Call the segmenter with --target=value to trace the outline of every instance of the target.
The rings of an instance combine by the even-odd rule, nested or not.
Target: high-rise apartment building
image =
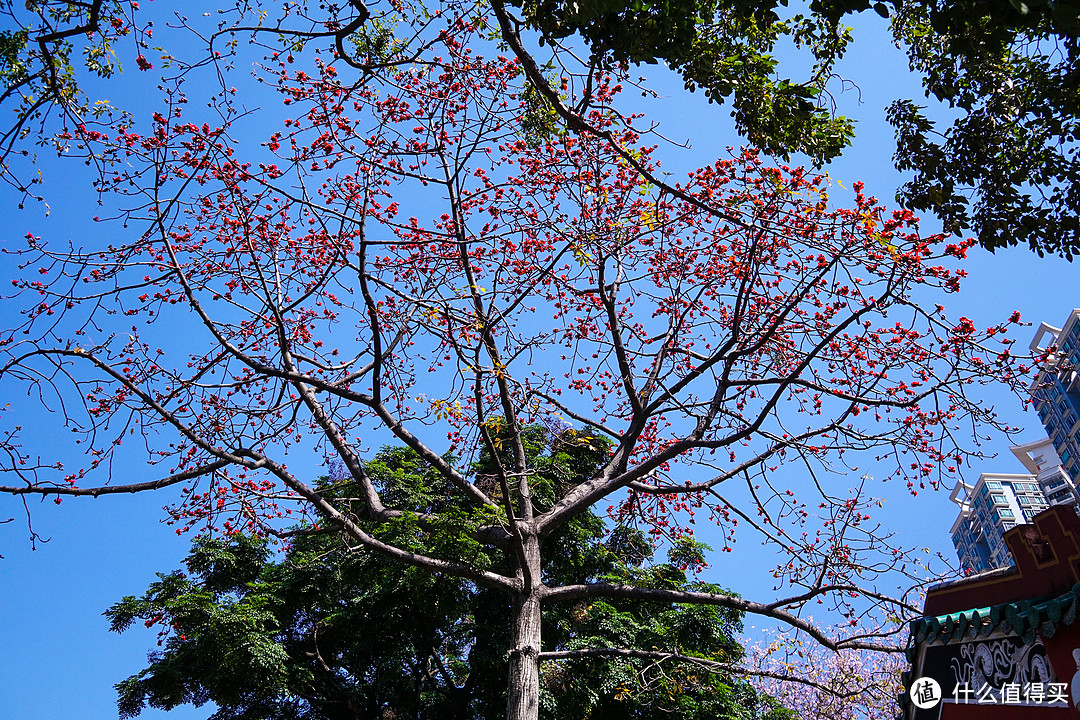
[[[1042,366],[1030,389],[1033,405],[1074,487],[1080,472],[1080,363],[1080,309],[1074,309],[1062,327],[1057,328],[1042,322],[1029,348],[1036,354],[1045,356]]]
[[[949,497],[961,507],[952,529],[952,539],[963,567],[974,573],[1012,564],[1011,556],[1003,541],[1004,532],[1016,525],[1029,522],[1034,515],[1052,505],[1068,505],[1080,509],[1080,492],[1076,489],[1080,479],[1080,309],[1074,309],[1061,329],[1042,322],[1029,346],[1032,352],[1043,359],[1037,376],[1029,388],[1033,405],[1046,431],[1047,438],[1012,448],[1013,453],[1025,467],[1027,474],[984,473],[973,486],[960,482]]]
[[[1012,557],[1003,540],[1004,532],[1016,525],[1030,522],[1034,515],[1051,506],[1059,504],[1076,506],[1077,496],[1072,483],[1066,474],[1050,440],[1042,439],[1035,442],[1011,448],[1013,453],[1029,472],[1021,474],[983,473],[972,486],[960,481],[949,498],[961,507],[951,530],[952,539],[962,567],[971,572],[979,572],[1012,564]]]
[[[1011,557],[1001,538],[1004,531],[1021,524],[1049,505],[1069,505],[1080,508],[1080,493],[1076,490],[1080,479],[1080,308],[1071,312],[1061,328],[1042,323],[1028,347],[1043,360],[1035,381],[1030,386],[1031,401],[1047,434],[1047,439],[1012,448],[1013,454],[1027,467],[1027,475],[983,474],[973,486],[959,483],[949,498],[961,507],[953,527],[953,543],[963,568],[975,572],[1011,565]]]
[[[1049,505],[1070,505],[1080,508],[1080,495],[1063,465],[1063,461],[1058,455],[1051,439],[1045,438],[1023,445],[1011,447],[1011,451],[1037,480],[1041,492]]]

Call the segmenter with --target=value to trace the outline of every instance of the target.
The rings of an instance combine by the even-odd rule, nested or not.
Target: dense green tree
[[[889,120],[896,128],[898,143],[895,159],[898,169],[914,174],[898,193],[909,206],[935,212],[951,232],[974,231],[982,245],[988,249],[1027,243],[1033,250],[1071,257],[1080,251],[1080,162],[1077,152],[1080,133],[1080,3],[1008,0],[947,2],[937,0],[902,3],[893,25],[895,36],[908,50],[912,68],[922,76],[927,96],[947,103],[956,113],[951,121],[933,121],[924,108],[909,99],[895,102],[888,111]]]
[[[114,630],[123,631],[137,619],[159,628],[162,650],[151,654],[149,667],[118,685],[121,716],[135,717],[146,705],[168,709],[184,703],[217,703],[214,719],[487,718],[500,716],[506,704],[506,663],[510,646],[509,596],[458,578],[435,575],[417,568],[389,565],[377,555],[344,545],[338,534],[307,530],[296,535],[287,551],[276,556],[265,538],[242,535],[196,538],[184,571],[161,575],[142,597],[126,597],[107,612]],[[742,613],[729,608],[609,600],[550,606],[543,615],[546,660],[541,667],[542,718],[780,719],[788,715],[731,672],[744,653],[734,637],[741,631]],[[612,582],[671,589],[721,590],[689,579],[686,570],[701,562],[701,548],[688,536],[671,547],[666,562],[652,562],[652,545],[639,530],[623,526],[608,534],[600,517],[587,512],[557,531],[544,547],[543,573],[557,583]],[[417,513],[449,512],[445,483],[410,449],[385,448],[366,467],[385,494]],[[550,502],[561,486],[589,477],[608,448],[600,439],[565,430],[539,459],[541,431],[532,429],[530,448],[543,471],[537,489]],[[470,549],[464,534],[448,532],[441,546],[438,536],[415,539],[428,554],[470,555],[477,564],[504,567],[507,562],[489,548]],[[416,528],[405,522],[368,528],[399,543]],[[340,482],[333,492],[349,493],[349,482]]]
[[[836,12],[781,13],[786,2],[734,2],[719,0],[590,0],[580,3],[561,0],[539,0],[535,2],[513,2],[528,25],[540,31],[542,42],[552,42],[573,34],[585,40],[592,53],[591,65],[609,70],[621,65],[663,62],[682,76],[688,90],[702,90],[712,102],[730,102],[737,127],[750,143],[774,154],[804,153],[821,162],[840,154],[853,137],[853,124],[846,118],[833,116],[822,97],[836,61],[842,56],[850,39],[849,29],[840,24]],[[780,67],[774,49],[783,42],[793,42],[809,51],[814,60],[810,67]]]

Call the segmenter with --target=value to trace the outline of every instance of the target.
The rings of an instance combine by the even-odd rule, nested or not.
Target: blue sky
[[[188,549],[188,538],[178,538],[161,521],[168,495],[150,495],[67,500],[63,503],[29,501],[35,531],[49,540],[32,551],[21,501],[0,497],[0,520],[14,519],[0,528],[0,716],[30,720],[65,717],[108,718],[116,716],[113,685],[144,666],[146,652],[154,647],[155,633],[137,626],[122,636],[109,633],[102,611],[125,594],[138,594],[160,573],[175,568]],[[901,179],[891,168],[892,134],[884,119],[884,107],[895,98],[922,95],[902,56],[873,27],[877,20],[868,20],[841,71],[860,88],[836,96],[842,112],[858,118],[856,143],[828,172],[847,189],[854,180],[864,180],[870,193],[887,200]],[[976,248],[965,266],[971,275],[948,305],[951,317],[967,316],[983,327],[1001,321],[1018,309],[1025,321],[1060,323],[1078,302],[1066,289],[1077,285],[1079,267],[1055,258],[1039,258],[1025,249],[1000,250],[995,256]],[[679,82],[659,74],[650,82],[667,89],[663,100],[648,107],[668,138],[691,141],[691,150],[675,152],[665,166],[671,171],[708,161],[739,141],[731,133],[726,110],[685,94]],[[907,544],[923,545],[953,557],[947,532],[956,513],[945,490],[912,498],[897,488],[885,488],[890,499],[882,516]],[[91,198],[76,195],[56,204],[47,223],[37,205],[16,214],[14,197],[2,200],[10,219],[4,240],[11,241],[46,224],[53,234],[77,236],[101,231],[88,220],[95,212]],[[718,558],[704,578],[731,586],[749,597],[769,597],[770,579],[745,572],[761,551],[741,545],[736,553]],[[1007,423],[1028,427],[1018,441],[1034,440],[1042,432],[1034,415],[1004,388],[986,388],[985,402],[996,406]],[[994,438],[986,446],[1000,456],[969,468],[973,475],[983,471],[1020,472],[1004,438]],[[26,410],[33,398],[5,397],[14,412],[25,413],[27,429],[46,428],[45,419]],[[46,189],[64,195],[64,179],[48,175]],[[208,711],[180,710],[166,715],[173,718],[206,717]],[[1017,344],[1025,348],[1034,328],[1020,331]],[[144,718],[166,717],[164,713],[146,711]],[[139,91],[129,89],[123,93],[130,101]],[[44,447],[64,441],[45,437]],[[833,197],[840,204],[846,199],[839,189]],[[9,303],[0,312],[12,312]]]

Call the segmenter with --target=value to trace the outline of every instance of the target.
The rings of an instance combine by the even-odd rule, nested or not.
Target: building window
[[[998,511],[999,516],[1004,519],[1009,518],[1009,519],[1014,518],[1014,514],[1012,510],[1008,508],[999,508]],[[1006,524],[1008,526],[1012,526],[1007,523]]]
[[[1008,501],[1004,495],[998,495],[996,494],[991,497],[995,505],[1008,505]]]

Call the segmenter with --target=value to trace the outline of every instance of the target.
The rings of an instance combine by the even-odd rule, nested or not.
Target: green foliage
[[[379,18],[373,18],[366,22],[355,34],[351,35],[349,39],[355,51],[354,56],[363,63],[372,65],[392,62],[400,50],[401,43],[396,37],[392,27]]]
[[[620,718],[668,717],[701,720],[717,718],[778,720],[789,716],[756,693],[749,684],[692,663],[656,664],[652,661],[615,660],[607,657],[582,657],[543,663],[541,678],[546,717],[570,720],[583,717]],[[743,648],[733,639],[742,629],[742,613],[713,606],[693,606],[606,600],[555,608],[545,615],[545,641],[562,649],[617,647],[677,653],[724,663],[737,663],[743,656]],[[688,582],[684,573],[673,564],[663,564],[641,569],[628,568],[614,563],[606,580],[656,587],[721,592],[718,586]]]
[[[72,2],[68,0],[28,0],[24,3],[5,2],[4,7],[7,28],[0,30],[0,108],[6,110],[4,123],[0,125],[0,178],[22,195],[17,207],[22,209],[27,198],[45,201],[34,189],[43,179],[30,168],[38,156],[29,147],[49,147],[58,154],[68,153],[80,142],[72,138],[85,132],[87,124],[130,123],[130,115],[113,107],[105,97],[91,98],[86,91],[98,78],[109,79],[120,73],[122,63],[115,53],[119,47],[144,48],[143,39],[151,34],[149,27],[137,27],[132,20],[139,4],[128,0],[93,0],[89,2]],[[28,158],[28,164],[11,163],[16,156]],[[120,41],[132,35],[135,42],[130,46]]]
[[[615,554],[619,562],[628,566],[639,567],[653,556],[653,548],[642,531],[625,526],[619,526],[612,530],[607,546],[609,550]]]
[[[146,706],[169,709],[185,703],[217,703],[214,720],[370,717],[491,719],[504,713],[511,598],[469,582],[386,561],[379,555],[345,546],[335,533],[302,534],[286,552],[274,558],[264,539],[241,536],[196,539],[183,572],[164,574],[140,597],[125,597],[106,612],[113,631],[125,631],[136,619],[159,629],[160,650],[150,654],[148,667],[117,685],[121,717],[134,717]],[[542,718],[725,718],[778,720],[783,716],[744,681],[699,666],[637,658],[579,657],[542,663]],[[616,600],[549,604],[542,615],[546,650],[616,647],[674,652],[726,663],[741,659],[742,649],[734,638],[741,629],[741,613],[723,608]],[[390,540],[440,557],[466,559],[475,566],[501,569],[509,565],[499,551],[472,539],[477,528],[500,518],[464,510],[465,503],[409,449],[386,448],[365,466],[385,496],[412,510],[396,521],[368,529]],[[688,539],[674,545],[667,563],[647,564],[653,550],[641,532],[624,526],[609,532],[602,519],[589,512],[556,532],[544,545],[542,571],[550,584],[605,581],[663,588],[719,590],[687,579],[684,568],[699,561],[702,546]],[[607,456],[609,443],[584,433],[566,431],[550,442],[541,428],[528,428],[525,442],[546,502],[590,475]],[[339,497],[348,497],[348,482],[327,483]],[[491,457],[484,455],[473,469],[478,475],[490,469]],[[433,523],[422,514],[438,511],[440,519]],[[494,438],[506,431],[493,423]]]
[[[579,3],[560,0],[523,0],[517,4],[531,25],[551,40],[579,34],[591,49],[594,62],[602,68],[663,61],[682,76],[689,91],[702,90],[711,102],[731,102],[737,127],[754,146],[784,157],[799,151],[821,162],[836,156],[852,141],[853,125],[847,118],[834,117],[819,99],[834,63],[843,55],[850,37],[834,16],[820,13],[783,20],[776,10],[787,2],[718,2],[714,0],[588,0]],[[787,39],[811,51],[815,61],[806,79],[798,81],[777,77],[773,51],[779,41]]]
[[[982,245],[990,250],[1023,242],[1039,253],[1050,252],[1071,258],[1080,247],[1080,164],[1076,142],[1080,135],[1080,53],[1077,41],[1080,2],[938,2],[904,3],[893,27],[898,38],[908,46],[912,67],[923,75],[926,93],[961,111],[951,125],[932,122],[913,101],[899,101],[890,108],[889,119],[897,130],[898,146],[895,158],[898,169],[914,171],[914,178],[899,191],[902,199],[914,208],[934,211],[951,231],[975,230]]]
[[[561,124],[557,113],[551,105],[531,84],[527,84],[524,89],[522,97],[523,115],[521,122],[521,127],[526,143],[532,148],[539,147],[543,142],[556,139],[561,131]]]
[[[267,689],[277,692],[288,688],[291,673],[285,648],[274,638],[280,622],[267,595],[237,590],[241,583],[225,583],[221,565],[239,566],[247,560],[252,540],[245,538],[232,545],[204,539],[197,542],[189,559],[189,567],[210,553],[220,562],[217,567],[204,566],[206,574],[198,575],[199,583],[178,572],[160,576],[142,598],[126,597],[106,613],[113,630],[122,631],[138,618],[150,625],[167,622],[173,632],[166,636],[163,651],[150,654],[150,668],[118,685],[120,717],[136,716],[146,704],[167,710],[185,703],[200,705],[212,698],[224,704],[236,704]]]
[[[23,29],[15,32],[6,30],[0,32],[0,80],[7,89],[27,79],[27,69],[23,58],[29,35],[27,30]]]

